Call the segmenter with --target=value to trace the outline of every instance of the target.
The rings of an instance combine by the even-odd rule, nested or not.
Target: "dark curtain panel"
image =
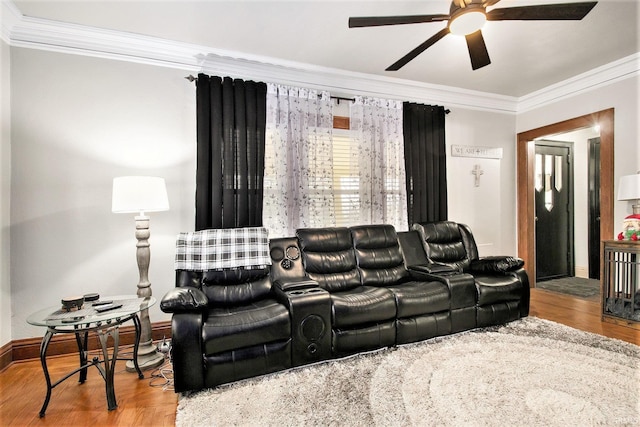
[[[196,184],[196,230],[215,228],[230,228],[262,225],[262,214],[266,109],[266,84],[227,78],[215,77],[199,74],[197,82],[197,161]]]
[[[438,221],[447,219],[447,192],[446,169],[445,124],[445,108],[440,106],[433,106],[404,102],[403,107],[403,126],[406,176],[408,223],[410,227],[415,222]]]

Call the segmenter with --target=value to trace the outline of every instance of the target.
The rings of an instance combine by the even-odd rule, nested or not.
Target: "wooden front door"
[[[536,280],[539,281],[563,277],[574,276],[573,203],[573,143],[550,141],[535,141],[535,166],[534,179],[536,223]]]

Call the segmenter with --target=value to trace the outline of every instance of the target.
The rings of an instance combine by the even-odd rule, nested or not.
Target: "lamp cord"
[[[163,364],[151,371],[148,377],[150,386],[156,388],[162,388],[163,391],[174,391],[173,366],[172,368],[171,352],[169,348],[169,351],[165,352],[165,360]],[[133,359],[133,344],[121,346],[120,345],[118,353],[119,355],[118,359]],[[87,352],[87,360],[91,360],[95,357],[100,357],[103,353],[99,350],[91,350]]]

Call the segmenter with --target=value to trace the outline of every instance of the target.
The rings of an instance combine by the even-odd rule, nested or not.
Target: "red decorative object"
[[[640,214],[633,214],[626,217],[623,223],[623,231],[618,234],[617,240],[627,240],[636,241],[640,240]]]

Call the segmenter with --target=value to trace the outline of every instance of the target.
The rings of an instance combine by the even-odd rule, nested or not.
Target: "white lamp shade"
[[[640,174],[633,175],[622,176],[619,183],[618,200],[633,200],[640,199]]]
[[[137,176],[114,177],[113,183],[112,206],[112,212],[117,213],[145,212],[164,211],[169,210],[169,203],[166,188],[165,180],[159,177]]]

